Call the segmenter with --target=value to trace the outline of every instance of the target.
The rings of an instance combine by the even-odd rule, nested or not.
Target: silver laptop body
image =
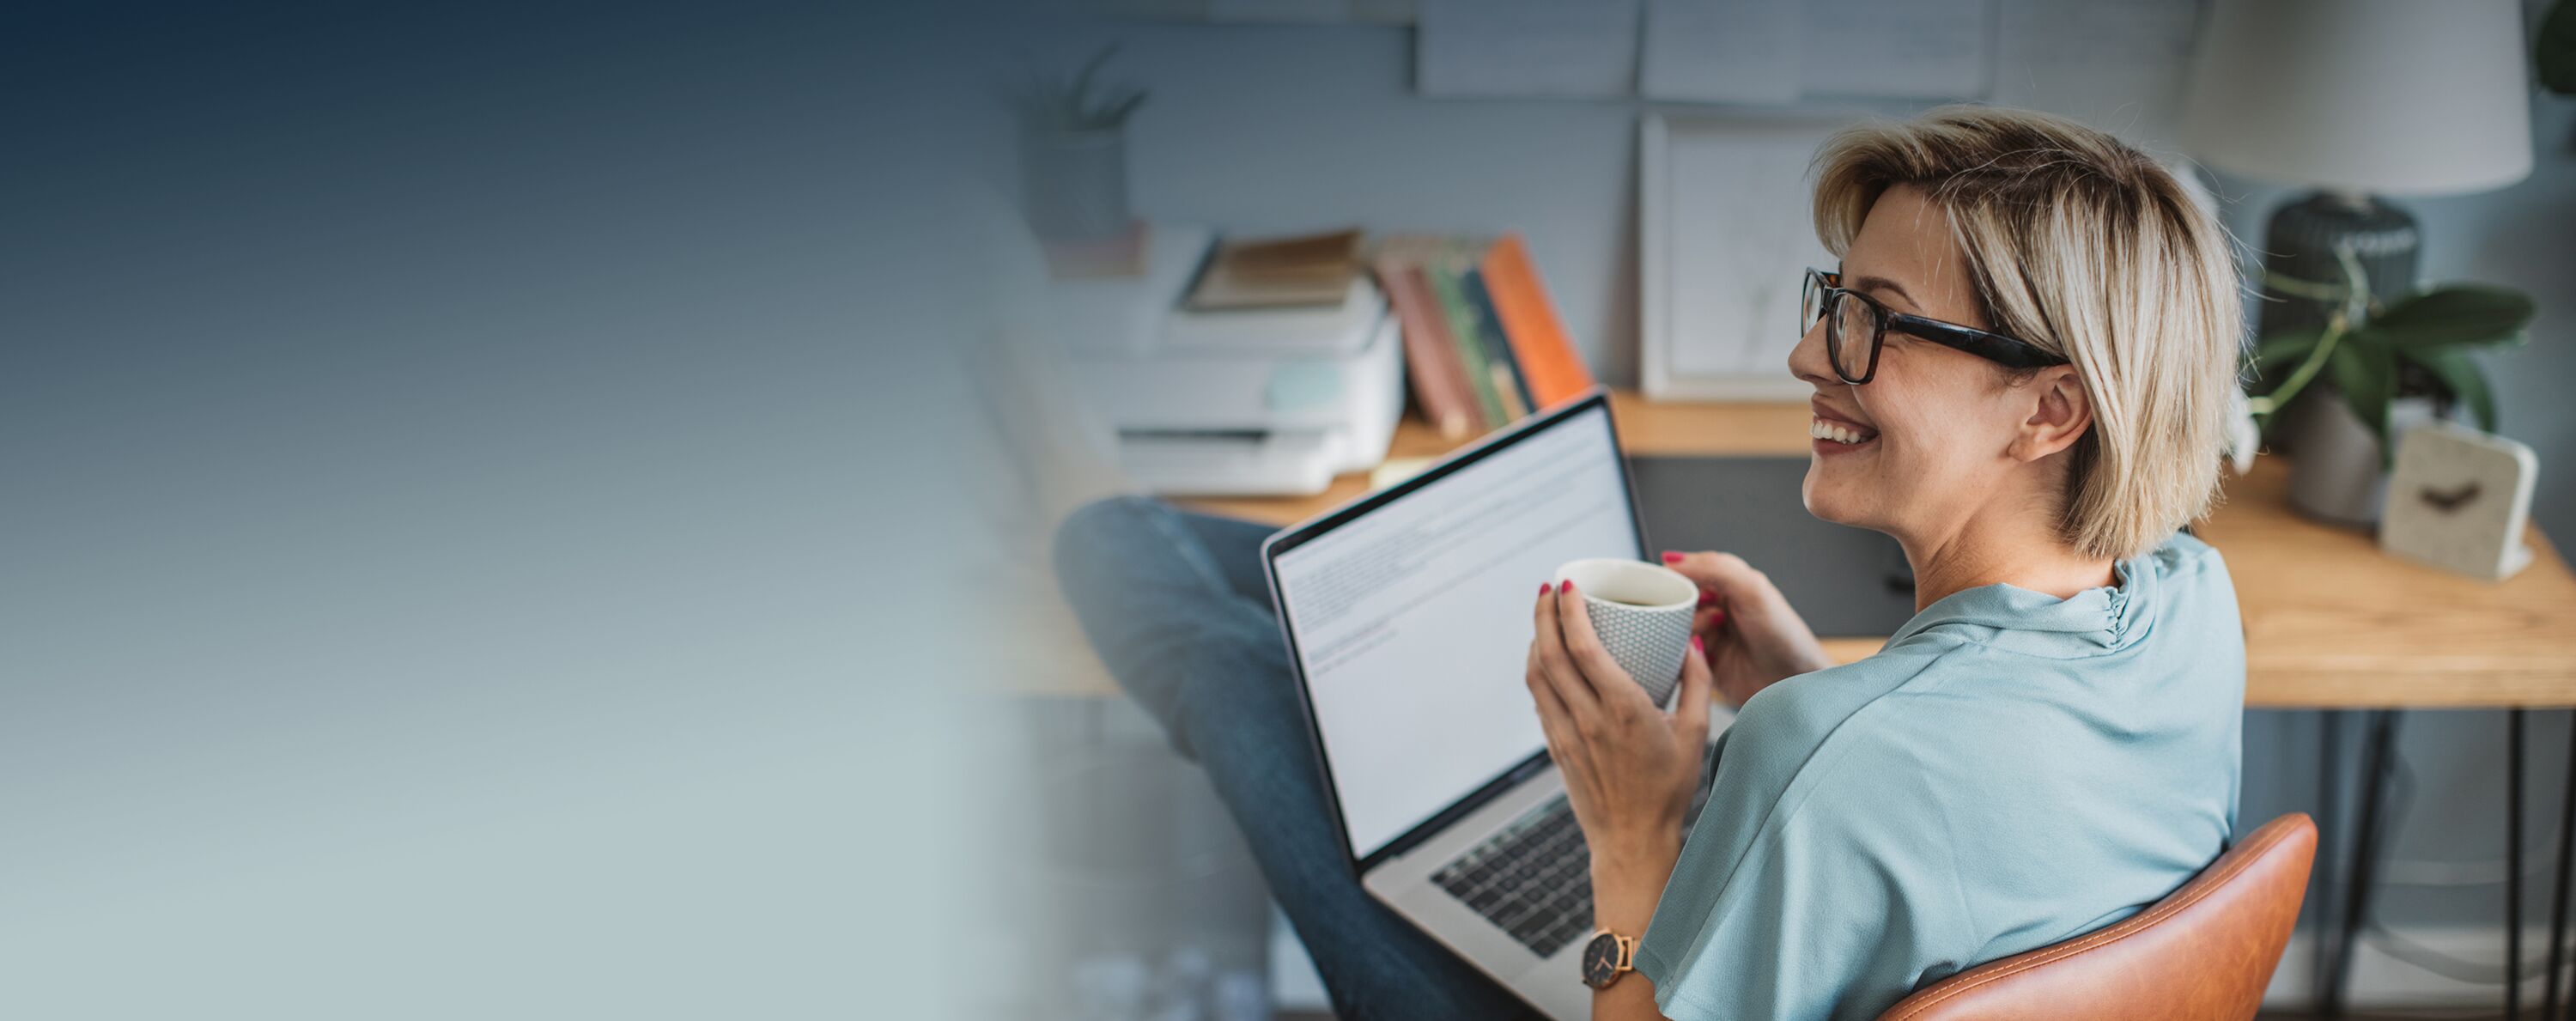
[[[1605,395],[1598,391],[1462,450],[1410,479],[1272,536],[1263,547],[1264,563],[1349,863],[1368,892],[1552,1018],[1588,1018],[1592,992],[1580,982],[1578,958],[1593,932],[1587,857],[1537,726],[1522,675],[1533,599],[1558,564],[1580,557],[1643,558],[1647,549]]]

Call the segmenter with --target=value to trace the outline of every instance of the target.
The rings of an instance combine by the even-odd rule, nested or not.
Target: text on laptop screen
[[[1562,563],[1583,557],[1642,557],[1606,407],[1593,407],[1527,435],[1358,518],[1277,554],[1274,567],[1354,853],[1364,858],[1542,749],[1544,741],[1524,678],[1537,589]]]

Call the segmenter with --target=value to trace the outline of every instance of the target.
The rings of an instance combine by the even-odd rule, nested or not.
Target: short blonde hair
[[[1874,202],[1893,186],[1916,185],[1945,217],[1966,262],[1989,327],[2069,358],[2092,405],[2093,425],[2073,450],[2061,519],[2065,540],[2087,555],[2125,559],[2149,550],[2212,507],[2242,357],[2243,325],[2232,243],[2224,230],[2165,166],[2111,136],[2054,116],[2002,108],[1951,105],[1904,122],[1856,125],[1831,138],[1815,157],[1814,218],[1818,237],[1838,259],[1847,251]]]

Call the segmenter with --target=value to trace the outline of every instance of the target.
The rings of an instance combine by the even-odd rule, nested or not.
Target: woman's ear
[[[2007,455],[2024,462],[2036,461],[2072,447],[2092,425],[2092,412],[2089,397],[2075,368],[2061,365],[2043,368],[2023,386],[2023,392],[2035,398],[2035,405],[2008,448]]]

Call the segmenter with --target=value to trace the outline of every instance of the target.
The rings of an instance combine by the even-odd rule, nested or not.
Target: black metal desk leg
[[[2341,923],[2334,937],[2334,957],[2327,976],[2326,996],[2320,1000],[2320,1017],[2339,1018],[2358,934],[2367,923],[2370,897],[2383,847],[2382,834],[2384,801],[2398,719],[2397,710],[2373,710],[2369,717],[2369,728],[2363,748],[2363,785],[2360,818],[2354,832],[2348,886],[2342,905]]]
[[[2320,759],[2317,820],[2320,832],[2310,883],[2314,939],[2311,972],[2312,997],[2322,1021],[2334,1021],[2340,1016],[2341,994],[2333,972],[2338,916],[2336,880],[2346,818],[2342,810],[2341,780],[2343,765],[2340,746],[2345,712],[2328,708],[2319,712]]]
[[[2516,708],[2509,711],[2508,733],[2507,854],[2506,901],[2505,1016],[2510,1019],[2520,1019],[2521,909],[2521,865],[2524,762],[2524,710]]]
[[[2576,849],[2576,716],[2571,716],[2568,776],[2564,789],[2558,839],[2556,869],[2552,895],[2551,930],[2543,1016],[2546,1021],[2558,1021],[2561,1001],[2561,968],[2566,940],[2571,851]]]

